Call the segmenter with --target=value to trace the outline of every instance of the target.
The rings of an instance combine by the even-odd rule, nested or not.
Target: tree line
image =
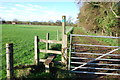
[[[120,8],[120,2],[85,2],[87,3],[83,3],[82,8],[81,6],[80,11],[78,15],[78,20],[79,18],[78,25],[79,27],[83,27],[86,31],[88,31],[96,33],[101,33],[103,35],[115,36],[119,36],[120,34],[117,34],[120,32],[119,28],[120,30],[119,24],[120,20],[119,22],[120,18],[119,19],[120,14],[119,16]],[[82,5],[80,4],[78,3],[78,5]]]
[[[61,20],[56,20],[55,22],[51,20],[49,21],[40,21],[42,22],[36,21],[19,21],[18,19],[14,19],[11,21],[5,21],[3,18],[1,22],[3,22],[0,24],[20,24],[33,25],[46,25],[57,26],[61,26],[62,24]],[[69,26],[75,26],[75,25],[70,18],[66,21],[66,25]]]

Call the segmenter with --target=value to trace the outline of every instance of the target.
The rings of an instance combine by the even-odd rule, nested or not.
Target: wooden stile
[[[6,66],[7,70],[6,68],[7,76],[7,80],[13,80],[14,73],[13,64],[13,43],[7,43],[6,46]]]

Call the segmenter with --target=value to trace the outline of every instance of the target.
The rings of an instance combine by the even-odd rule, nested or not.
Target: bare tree
[[[73,20],[75,20],[70,16],[69,16],[66,22],[66,24],[71,26],[73,24]]]

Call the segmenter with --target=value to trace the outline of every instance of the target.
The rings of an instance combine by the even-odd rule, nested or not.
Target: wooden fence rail
[[[40,39],[39,42],[51,43],[62,44],[62,41],[52,40],[48,40]]]
[[[47,53],[51,53],[58,54],[62,54],[61,51],[57,51],[51,50],[45,50],[39,49],[40,52]]]

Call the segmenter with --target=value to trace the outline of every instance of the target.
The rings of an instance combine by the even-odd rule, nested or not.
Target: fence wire
[[[20,43],[14,44],[13,45],[13,53],[14,61],[14,65],[21,65],[28,64],[32,63],[34,56],[33,49],[34,51],[34,45],[33,41],[32,43],[28,43],[28,42],[29,41],[21,41]],[[6,63],[6,59],[5,61],[6,57],[6,47],[2,48],[0,48],[0,56],[2,59],[2,63],[3,69],[5,69]],[[28,44],[20,45],[27,42]]]
[[[35,44],[31,43],[28,43],[30,44],[26,44],[26,45],[15,48],[14,49],[14,64],[17,65],[22,65],[32,63],[34,55],[33,57],[34,53],[33,52],[34,48],[33,45]]]

